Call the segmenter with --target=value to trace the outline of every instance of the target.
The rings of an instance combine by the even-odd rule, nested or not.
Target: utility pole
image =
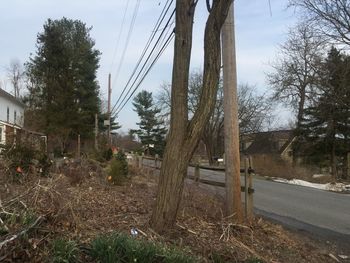
[[[222,29],[222,45],[223,69],[224,91],[224,123],[225,145],[225,163],[226,167],[225,172],[226,194],[226,212],[228,216],[233,215],[233,218],[240,222],[243,221],[243,214],[241,200],[240,166],[239,137],[238,111],[237,88],[236,54],[235,47],[234,16],[234,2],[233,0],[227,17]]]
[[[111,75],[109,72],[108,81],[108,145],[111,146]]]

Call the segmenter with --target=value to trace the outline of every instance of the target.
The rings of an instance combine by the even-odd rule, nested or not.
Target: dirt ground
[[[156,196],[157,177],[152,170],[138,170],[131,167],[132,177],[121,186],[117,186],[109,184],[104,173],[99,170],[86,168],[84,174],[77,176],[71,173],[67,174],[53,174],[49,179],[31,175],[20,184],[11,182],[9,178],[0,175],[0,226],[6,227],[7,231],[0,231],[0,262],[50,262],[51,241],[59,237],[76,240],[82,247],[87,244],[98,234],[115,231],[129,233],[132,228],[137,228],[139,233],[137,238],[142,238],[176,245],[201,258],[201,262],[212,262],[213,257],[220,257],[225,262],[338,262],[347,262],[338,257],[337,248],[288,231],[282,227],[257,217],[248,224],[236,224],[223,216],[223,203],[221,199],[208,193],[191,183],[186,183],[182,203],[179,210],[176,226],[163,235],[159,235],[149,228],[148,223]],[[22,233],[12,240],[8,241],[12,236]]]

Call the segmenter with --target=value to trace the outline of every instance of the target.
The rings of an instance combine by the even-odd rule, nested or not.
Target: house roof
[[[4,90],[0,88],[0,97],[3,97],[7,99],[20,106],[24,108],[25,106],[25,104],[21,102],[21,101],[9,93]]]
[[[282,153],[291,142],[294,136],[292,130],[277,130],[279,131],[274,131],[262,132],[244,135],[242,137],[242,142],[252,142],[244,152],[247,154],[274,154],[278,153],[278,154]],[[280,144],[282,141],[283,145]]]

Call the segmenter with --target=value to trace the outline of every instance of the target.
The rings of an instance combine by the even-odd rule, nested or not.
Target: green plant
[[[28,226],[32,224],[37,218],[36,214],[31,210],[26,210],[21,216],[20,218],[22,226],[23,225]]]
[[[112,234],[100,236],[93,240],[91,247],[90,256],[98,262],[112,263],[137,262],[141,262],[145,263],[152,262],[157,262],[172,263],[181,262],[186,263],[195,262],[194,258],[174,248],[172,249],[166,247],[160,244],[151,243],[147,241],[132,238],[124,234],[112,233]]]
[[[103,158],[108,161],[112,159],[113,155],[113,152],[111,148],[107,148],[109,149],[104,150],[103,154]]]
[[[57,239],[53,241],[52,252],[52,262],[57,263],[73,263],[78,262],[79,254],[79,250],[77,244],[73,241],[71,240]]]
[[[116,160],[120,161],[122,164],[123,173],[126,175],[128,174],[128,165],[127,161],[126,156],[123,152],[119,151],[116,155],[116,157],[115,155]]]
[[[108,173],[108,180],[114,184],[119,185],[120,185],[125,181],[127,174],[127,168],[125,172],[125,166],[124,162],[117,159],[113,159],[110,164],[110,167]]]

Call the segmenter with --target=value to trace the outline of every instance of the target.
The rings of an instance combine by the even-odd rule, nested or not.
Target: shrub
[[[126,172],[125,174],[125,164],[121,161],[117,159],[113,159],[110,164],[110,167],[108,173],[108,180],[114,184],[119,185],[120,185],[125,181],[127,174]]]
[[[111,148],[107,148],[109,149],[104,150],[103,154],[103,158],[108,161],[112,159],[113,155],[113,150],[112,152]]]
[[[151,243],[147,241],[131,238],[124,234],[113,233],[111,234],[98,237],[91,244],[90,256],[98,262],[112,263],[127,262],[142,262],[146,263],[151,262],[157,262],[172,263],[181,262],[185,263],[190,262],[195,262],[194,258],[176,249],[171,249],[159,244]]]
[[[122,164],[123,173],[126,175],[128,174],[128,164],[126,159],[126,155],[122,152],[119,151],[116,156],[115,155],[116,160],[120,161]]]
[[[47,177],[49,174],[52,163],[50,159],[48,158],[47,154],[43,153],[43,154],[38,155],[38,158],[39,172],[41,176]]]
[[[61,239],[56,239],[58,240],[54,240],[52,250],[52,262],[57,263],[73,263],[78,262],[79,254],[79,250],[77,245],[74,241]]]
[[[32,165],[36,155],[36,151],[31,146],[24,143],[22,143],[15,145],[4,145],[0,153],[1,157],[6,161],[8,167],[11,174],[15,180],[20,181],[22,176],[22,171],[28,173],[31,165]],[[20,169],[19,171],[18,166]]]

